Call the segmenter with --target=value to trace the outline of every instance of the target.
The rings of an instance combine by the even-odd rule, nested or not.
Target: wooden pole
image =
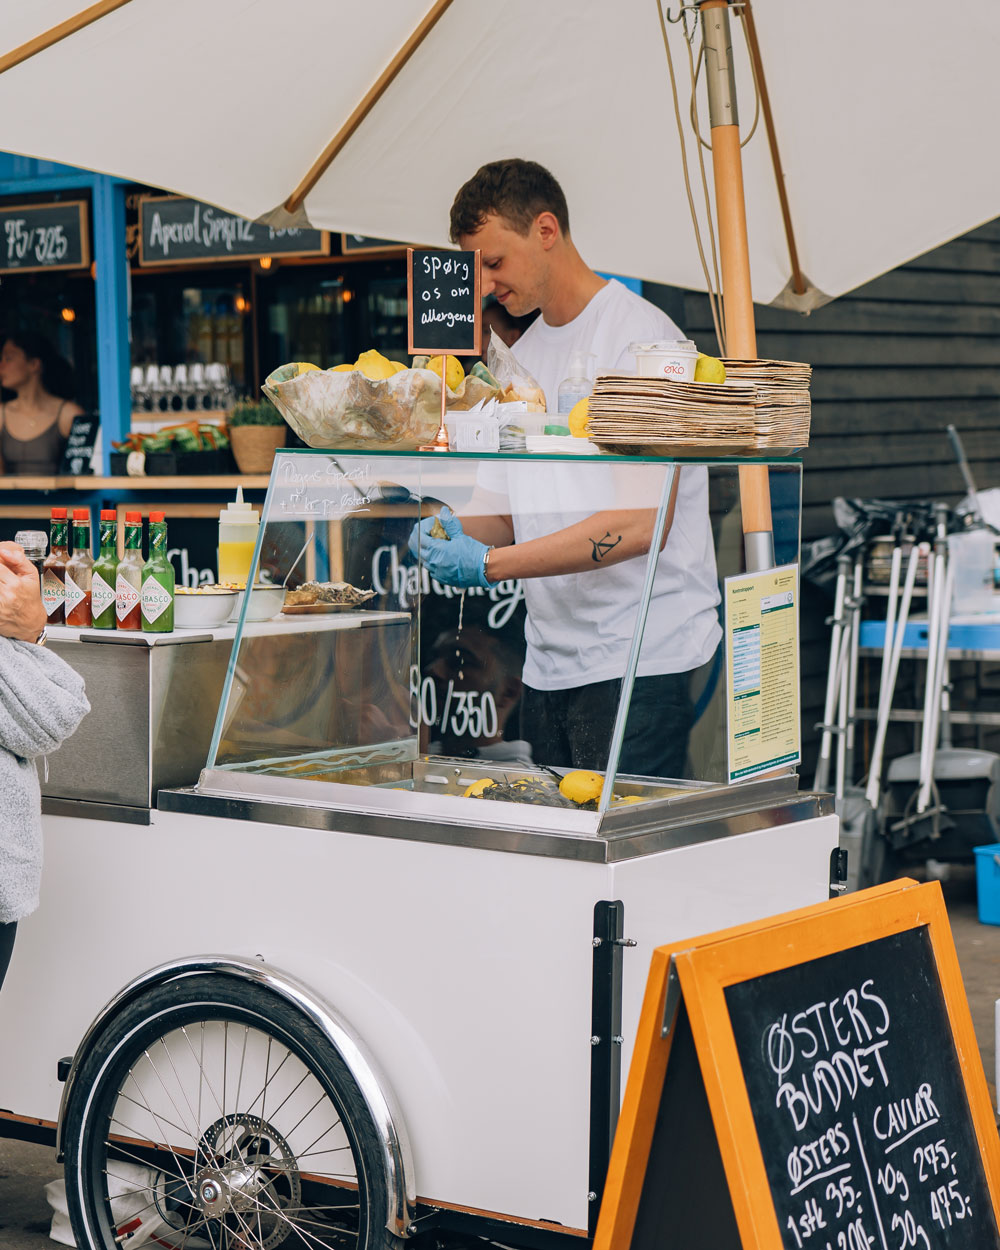
[[[729,30],[728,0],[702,0],[700,6],[705,48],[706,80],[708,85],[712,151],[726,327],[726,354],[732,358],[755,359],[757,354],[736,95]],[[775,565],[768,472],[765,466],[746,465],[739,468],[742,518],[747,571],[757,571]]]
[[[9,52],[0,56],[0,74],[20,64],[103,17],[130,2],[130,0],[101,0]]]

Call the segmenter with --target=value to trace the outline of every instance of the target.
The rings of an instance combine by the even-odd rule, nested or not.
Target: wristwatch
[[[483,574],[483,579],[487,584],[491,584],[489,578],[488,564],[490,555],[495,548],[491,544],[484,552],[482,564]]]
[[[45,625],[38,636],[34,641],[37,646],[45,646],[47,641],[47,625]]]

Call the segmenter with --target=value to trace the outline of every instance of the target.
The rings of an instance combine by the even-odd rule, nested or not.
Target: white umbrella
[[[102,0],[74,21],[82,0],[3,0],[0,4],[0,149],[68,162],[182,192],[257,219],[286,204],[313,169],[320,176],[304,197],[304,212],[313,226],[431,244],[444,243],[453,192],[483,160],[518,154],[549,166],[567,189],[574,237],[588,262],[599,269],[703,290],[704,282],[693,241],[656,0],[266,0]],[[926,0],[878,4],[868,0],[757,0],[754,12],[799,257],[815,303],[839,294],[999,214],[1000,174],[986,140],[1000,31],[1000,7],[991,0],[968,0],[958,8]],[[763,125],[743,153],[754,299],[762,303],[781,298],[791,279],[790,255]],[[754,91],[740,25],[735,22],[734,48],[744,133],[750,121]],[[689,81],[681,27],[670,27],[682,112],[687,113]],[[337,151],[323,173],[313,168],[330,143]],[[359,121],[359,101],[371,107]]]

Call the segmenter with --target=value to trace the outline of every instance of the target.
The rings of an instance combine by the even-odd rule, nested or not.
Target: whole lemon
[[[359,355],[355,367],[361,371],[369,380],[384,380],[394,374],[395,370],[391,362],[376,350],[369,350]]]
[[[328,371],[335,372],[354,372],[356,367],[353,363],[344,363],[330,368]]]
[[[588,435],[589,401],[589,397],[584,397],[575,404],[568,414],[567,424],[572,436],[584,438]]]
[[[454,391],[460,386],[465,376],[464,370],[460,362],[456,357],[449,355],[447,361],[445,380],[448,388]],[[438,355],[431,358],[427,365],[428,369],[441,376],[442,357]]]
[[[491,778],[481,778],[468,786],[463,793],[463,797],[479,797],[487,789],[492,787],[496,784]]]
[[[720,384],[726,380],[726,370],[721,360],[715,357],[699,353],[696,363],[694,379],[697,382]]]
[[[409,366],[403,363],[396,361],[389,361],[394,373],[397,373],[408,370]]]
[[[312,363],[300,362],[295,362],[294,365],[296,372],[294,376],[301,376],[301,375],[311,371],[319,371],[319,367]]]
[[[559,791],[566,798],[577,804],[582,804],[593,801],[600,796],[604,780],[603,776],[596,772],[585,770],[576,770],[565,775],[559,783]]]

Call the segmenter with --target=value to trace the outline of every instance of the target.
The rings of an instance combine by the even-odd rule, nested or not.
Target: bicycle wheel
[[[388,1193],[376,1130],[353,1077],[325,1035],[295,1009],[262,987],[225,977],[208,975],[185,978],[146,991],[114,1018],[95,1039],[77,1074],[65,1123],[65,1167],[70,1214],[78,1246],[107,1250],[147,1240],[179,1250],[384,1250],[397,1242],[384,1227]]]

